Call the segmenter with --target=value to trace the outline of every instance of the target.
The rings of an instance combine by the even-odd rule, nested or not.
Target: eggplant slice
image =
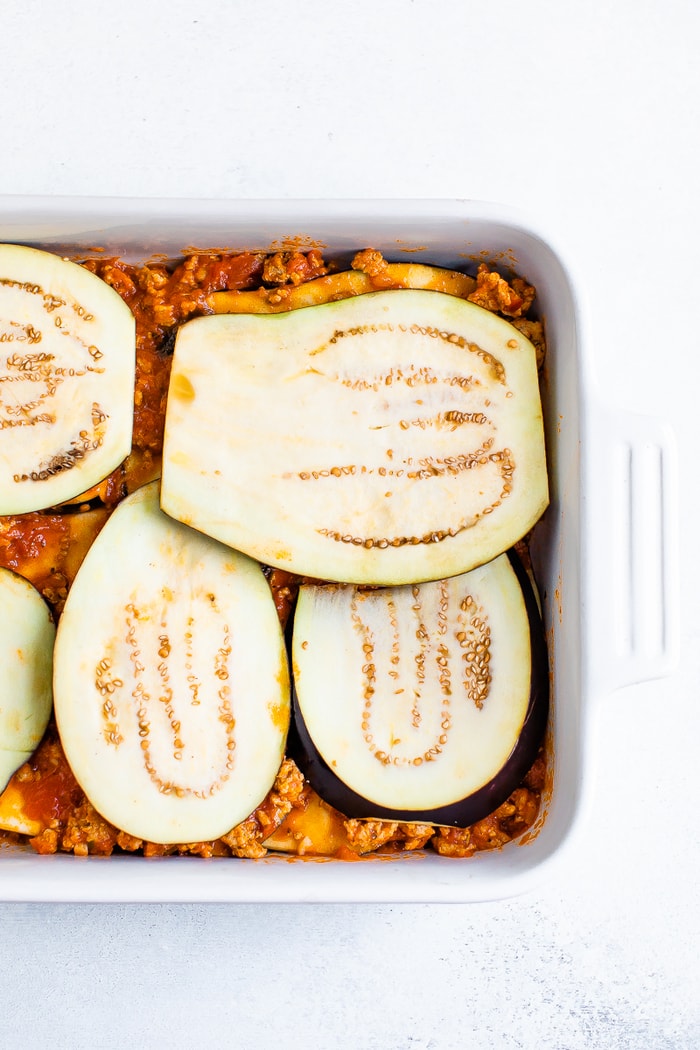
[[[2,686],[0,690],[0,793],[5,788],[12,775],[36,750],[47,727],[52,708],[52,668],[55,627],[48,607],[39,593],[31,583],[7,569],[0,567],[0,664],[2,668]]]
[[[540,517],[549,499],[535,348],[509,323],[481,307],[438,291],[396,289],[270,316],[209,316],[190,321],[179,330],[174,355],[165,426],[162,505],[166,513],[268,564],[324,580],[377,584],[405,583],[457,575],[494,558],[518,541]]]
[[[0,514],[12,514],[44,509],[71,499],[103,480],[129,453],[132,438],[135,361],[135,320],[129,308],[111,287],[84,268],[52,254],[24,246],[0,245],[0,416]]]
[[[364,589],[348,585],[307,584],[301,587],[295,616],[292,643],[294,691],[294,757],[317,794],[347,817],[384,819],[465,827],[494,811],[519,784],[538,753],[548,714],[548,672],[546,647],[535,596],[518,556],[506,554],[468,573],[442,581],[392,588]]]
[[[209,841],[224,834],[254,811],[272,786],[283,757],[290,715],[289,674],[283,636],[268,583],[259,564],[170,519],[160,511],[158,484],[151,482],[120,504],[91,548],[73,584],[57,631],[54,686],[56,719],[65,754],[84,793],[105,819],[133,836],[159,843]]]

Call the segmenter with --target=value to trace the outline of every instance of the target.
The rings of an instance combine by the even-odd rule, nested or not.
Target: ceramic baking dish
[[[564,857],[583,816],[591,772],[591,724],[598,700],[616,687],[669,673],[675,663],[678,633],[675,609],[675,455],[673,430],[662,421],[607,410],[594,381],[579,275],[575,279],[548,234],[500,207],[464,201],[188,201],[0,197],[0,241],[28,244],[80,258],[96,248],[136,261],[162,255],[175,259],[187,248],[261,249],[321,245],[327,257],[350,257],[355,250],[372,245],[394,261],[405,259],[458,268],[484,259],[520,273],[536,286],[548,340],[544,398],[552,502],[534,537],[532,553],[543,604],[551,668],[552,702],[548,737],[553,771],[541,818],[521,842],[465,860],[411,854],[392,859],[375,857],[359,863],[269,857],[259,861],[229,859],[41,856],[12,847],[0,850],[0,900],[256,902],[365,901],[477,901],[511,896],[531,887]]]

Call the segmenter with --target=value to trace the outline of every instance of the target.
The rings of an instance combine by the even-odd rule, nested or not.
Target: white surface
[[[600,698],[596,782],[586,830],[557,880],[521,900],[493,905],[218,907],[0,906],[0,937],[4,963],[2,1047],[218,1046],[267,1047],[283,1041],[295,1045],[378,1048],[694,1048],[700,1045],[700,985],[696,946],[700,928],[700,858],[695,779],[700,721],[699,572],[692,543],[699,502],[691,471],[697,447],[697,337],[693,325],[700,161],[696,123],[700,10],[688,1],[572,5],[543,1],[462,6],[437,0],[287,4],[122,3],[119,16],[91,3],[8,2],[3,6],[0,192],[267,197],[469,197],[501,201],[545,217],[586,274],[596,353],[614,404],[673,419],[681,454],[682,667],[673,678]]]

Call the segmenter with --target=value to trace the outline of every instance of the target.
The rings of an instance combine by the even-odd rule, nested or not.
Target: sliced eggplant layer
[[[298,764],[319,796],[348,817],[411,821],[465,827],[495,810],[519,784],[535,757],[544,731],[548,706],[547,654],[535,599],[524,571],[515,556],[504,555],[468,573],[437,582],[374,590],[345,585],[303,585],[299,595],[292,642],[294,678],[294,724]]]
[[[289,676],[283,638],[269,586],[259,565],[165,516],[160,510],[158,484],[152,482],[120,504],[90,550],[77,575],[60,621],[56,642],[54,688],[57,725],[66,756],[81,787],[102,817],[131,835],[157,843],[178,843],[216,839],[248,816],[270,790],[282,760],[289,722]]]
[[[33,585],[9,570],[0,567],[0,665],[2,669],[2,685],[0,689],[0,793],[5,788],[12,775],[35,751],[46,729],[51,714],[52,698],[52,668],[55,628],[47,605]]]
[[[135,321],[130,309],[112,288],[83,267],[46,252],[18,245],[0,245],[0,514],[21,513],[50,507],[72,498],[101,481],[125,458],[131,447],[135,361]]]
[[[534,346],[508,322],[469,302],[437,291],[394,289],[282,314],[263,316],[208,316],[182,326],[176,343],[166,419],[161,505],[170,515],[266,563],[319,579],[388,585],[460,574],[501,554],[529,530],[547,506],[548,492],[541,409]]]

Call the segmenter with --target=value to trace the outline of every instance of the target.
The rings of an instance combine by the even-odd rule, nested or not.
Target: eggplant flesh
[[[350,586],[304,585],[299,594],[292,641],[294,687],[292,753],[317,794],[347,817],[422,822],[463,828],[485,817],[507,799],[531,766],[541,743],[548,715],[549,682],[546,646],[535,595],[518,557],[511,551],[485,566],[451,579],[419,585],[371,590]]]
[[[284,639],[268,583],[259,564],[168,518],[160,511],[158,485],[151,482],[121,503],[93,544],[74,581],[56,635],[54,685],[56,720],[65,755],[88,799],[106,820],[132,836],[161,844],[214,840],[228,831],[255,810],[272,786],[283,758],[290,715],[289,674]]]
[[[186,323],[178,334],[169,389],[164,442],[162,506],[167,513],[269,565],[325,580],[386,585],[441,578],[465,572],[507,550],[535,524],[548,503],[547,473],[535,349],[510,323],[480,307],[443,292],[396,289],[270,316],[208,316]]]
[[[131,447],[135,372],[135,322],[133,314],[115,290],[84,267],[47,252],[23,246],[0,244],[0,514],[12,514],[44,509],[72,499],[104,479],[126,457]]]
[[[0,567],[0,665],[2,669],[2,684],[0,688],[0,793],[4,789],[14,772],[31,757],[41,740],[50,718],[52,703],[52,666],[55,629],[48,607],[38,591],[26,580],[7,569]]]

